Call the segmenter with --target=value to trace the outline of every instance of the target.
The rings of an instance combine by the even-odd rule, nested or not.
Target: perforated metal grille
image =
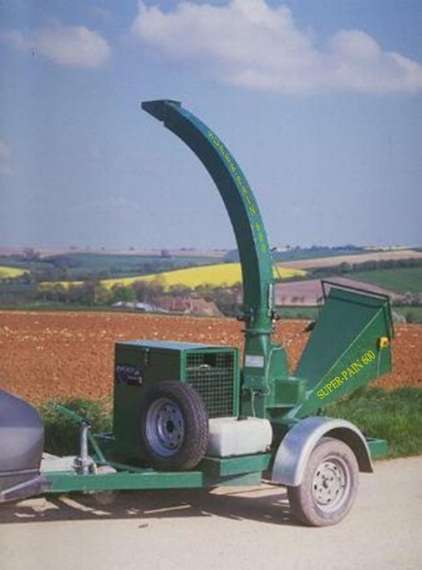
[[[195,388],[202,398],[206,406],[210,418],[229,416],[233,415],[234,383],[234,353],[226,352],[217,353],[203,352],[193,352],[187,354],[187,382]]]

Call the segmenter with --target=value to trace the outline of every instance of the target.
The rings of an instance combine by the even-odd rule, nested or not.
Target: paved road
[[[422,457],[376,463],[376,476],[362,475],[360,493],[354,508],[345,521],[336,527],[318,529],[299,527],[291,520],[284,490],[268,486],[251,489],[220,489],[210,493],[194,491],[131,493],[121,494],[111,507],[99,507],[90,496],[64,497],[52,500],[34,499],[17,504],[0,507],[0,570],[73,570],[77,569],[122,570],[197,570],[225,569],[340,570],[421,570],[422,563]]]

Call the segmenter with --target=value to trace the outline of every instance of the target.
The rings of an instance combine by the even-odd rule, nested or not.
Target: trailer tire
[[[141,452],[152,466],[161,470],[186,470],[194,468],[202,459],[206,453],[208,442],[208,414],[202,399],[192,386],[176,381],[162,381],[147,388],[140,408],[140,430]]]
[[[359,469],[356,457],[350,447],[340,440],[324,436],[319,442],[310,456],[302,482],[299,486],[288,487],[288,496],[292,515],[301,522],[309,526],[327,526],[336,524],[344,518],[352,507],[357,493],[359,482]]]

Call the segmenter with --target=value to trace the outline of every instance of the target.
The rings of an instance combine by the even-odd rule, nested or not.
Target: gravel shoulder
[[[211,492],[189,491],[126,493],[119,495],[112,506],[99,506],[91,496],[74,496],[32,499],[0,507],[0,553],[2,570],[72,570],[76,568],[170,570],[188,568],[205,570],[279,568],[299,570],[366,569],[419,570],[421,566],[422,548],[420,529],[422,518],[422,456],[376,463],[376,475],[362,475],[357,502],[348,517],[338,526],[319,529],[300,527],[291,519],[284,489],[267,485],[251,488],[220,488]]]

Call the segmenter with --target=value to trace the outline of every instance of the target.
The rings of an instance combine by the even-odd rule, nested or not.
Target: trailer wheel
[[[200,396],[190,385],[175,381],[164,381],[153,385],[146,390],[145,397],[141,405],[140,416],[140,436],[142,452],[155,468],[165,470],[184,470],[194,468],[202,459],[206,452],[208,441],[208,415],[204,404]]]
[[[306,467],[306,471],[301,485],[294,487],[288,487],[288,494],[291,512],[296,519],[310,526],[323,526],[334,525],[343,519],[352,507],[358,489],[359,467],[353,451],[344,442],[331,438],[322,438],[312,453]]]

